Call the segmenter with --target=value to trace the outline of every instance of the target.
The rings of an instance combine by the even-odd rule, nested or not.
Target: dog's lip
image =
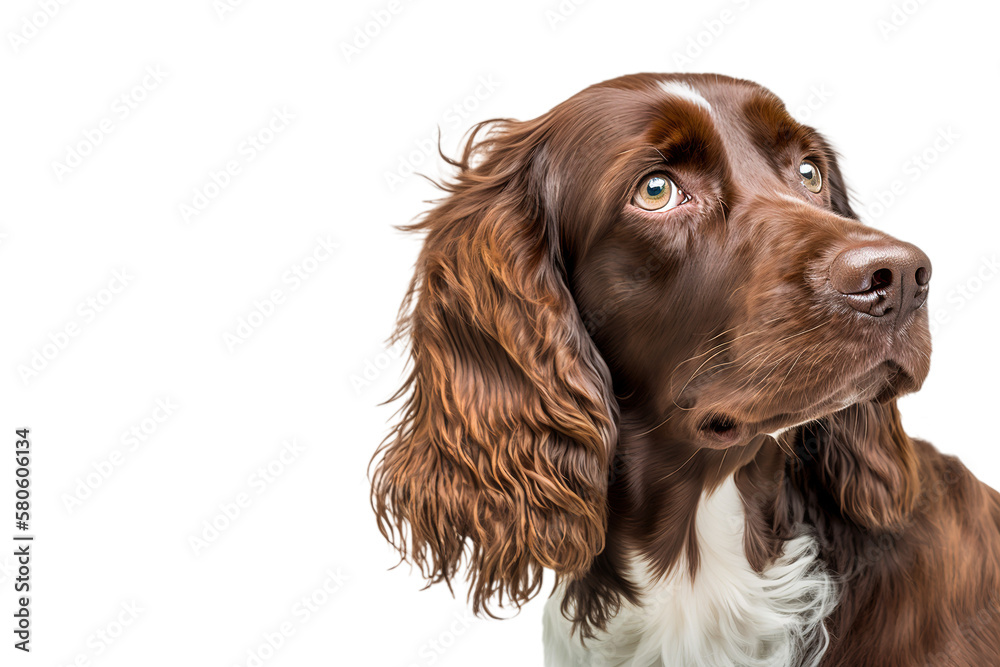
[[[698,429],[698,437],[699,443],[702,447],[714,449],[723,449],[739,445],[747,444],[761,434],[773,434],[797,423],[804,423],[812,420],[801,416],[801,413],[784,413],[762,420],[751,421],[738,418],[728,413],[716,412],[701,422]],[[728,428],[722,429],[718,428],[718,423],[721,419],[728,423]]]
[[[798,411],[778,413],[764,418],[748,419],[738,415],[738,411],[712,413],[710,417],[703,420],[699,428],[699,437],[702,447],[720,449],[748,443],[761,435],[776,437],[780,432],[814,420],[827,414],[831,414],[862,400],[870,400],[874,397],[862,395],[848,387],[835,392]],[[713,432],[711,428],[706,428],[712,418],[719,415],[723,415],[735,424],[733,428],[723,435]]]
[[[897,362],[888,359],[880,362],[848,383],[845,387],[801,410],[793,413],[782,413],[754,423],[756,434],[772,434],[838,411],[857,403],[872,400],[885,403],[920,386],[911,374]],[[878,382],[866,381],[867,376],[877,372],[884,372],[885,376]],[[867,384],[864,389],[857,388],[859,384]]]
[[[697,428],[697,442],[702,447],[712,449],[724,449],[735,446],[747,444],[762,434],[773,434],[795,424],[812,420],[804,415],[829,401],[822,401],[812,408],[793,413],[781,413],[762,419],[748,419],[736,411],[714,411],[700,421]],[[729,428],[719,429],[720,424]]]
[[[775,436],[785,430],[817,419],[863,401],[888,402],[902,395],[917,390],[922,383],[902,360],[898,360],[894,354],[878,359],[874,359],[868,368],[849,379],[838,389],[798,410],[773,414],[763,417],[746,414],[736,406],[715,410],[702,418],[697,427],[697,438],[699,445],[706,448],[721,449],[749,443],[761,435]],[[723,419],[733,423],[731,427],[722,432],[713,427],[713,421]]]
[[[716,412],[703,419],[698,428],[698,432],[704,446],[711,448],[726,448],[738,444],[744,440],[747,424],[724,412]]]

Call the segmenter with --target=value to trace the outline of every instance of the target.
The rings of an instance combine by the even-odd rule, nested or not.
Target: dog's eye
[[[686,201],[684,194],[665,174],[655,174],[644,178],[638,188],[633,200],[635,205],[647,211],[659,212],[671,209]]]
[[[822,188],[822,178],[819,170],[813,162],[806,160],[799,165],[799,171],[802,183],[809,190],[814,193],[819,193]]]

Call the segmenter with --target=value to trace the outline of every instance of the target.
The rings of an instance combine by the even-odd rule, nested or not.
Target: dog
[[[933,267],[923,250],[860,223],[831,146],[818,132],[793,120],[777,96],[757,84],[722,76],[638,74],[591,86],[534,120],[482,122],[469,133],[442,199],[410,229],[426,235],[396,334],[410,339],[411,372],[396,397],[405,399],[398,422],[373,458],[372,503],[382,534],[431,582],[453,583],[465,571],[475,612],[522,605],[541,591],[544,569],[557,578],[543,618],[546,665],[831,666],[1000,665],[1000,497],[955,460],[904,433],[896,400],[920,387],[928,372],[931,347],[926,302]]]

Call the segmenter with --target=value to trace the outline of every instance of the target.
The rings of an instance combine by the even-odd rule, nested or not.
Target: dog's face
[[[578,134],[547,146],[545,182],[565,243],[564,254],[570,285],[584,322],[610,368],[616,392],[635,415],[677,438],[711,447],[726,447],[830,414],[851,404],[876,398],[883,401],[919,387],[928,372],[930,343],[925,302],[931,266],[923,252],[859,223],[852,212],[833,150],[815,131],[794,121],[774,95],[756,85],[707,77],[629,80],[591,89],[569,110],[574,116],[561,125]]]
[[[930,344],[924,303],[931,267],[922,251],[861,225],[853,214],[834,154],[819,134],[793,121],[775,96],[753,83],[712,76],[636,75],[593,86],[532,121],[483,124],[471,133],[445,197],[413,228],[427,233],[399,333],[410,336],[412,371],[400,394],[408,396],[400,421],[385,443],[373,482],[373,505],[383,532],[432,581],[451,581],[467,561],[474,608],[496,598],[519,604],[538,592],[543,567],[573,579],[585,575],[605,546],[608,530],[608,483],[615,452],[636,434],[650,436],[648,473],[665,484],[681,482],[671,457],[743,446],[728,464],[747,460],[770,433],[836,412],[851,404],[868,406],[854,423],[868,427],[868,414],[882,414],[872,401],[886,401],[887,423],[898,421],[892,397],[919,386],[927,372]],[[879,474],[846,490],[840,501],[871,525],[900,515],[896,492],[915,471],[895,439],[847,435],[831,440],[851,449],[853,470],[868,459]],[[703,480],[692,477],[687,482],[696,493]]]

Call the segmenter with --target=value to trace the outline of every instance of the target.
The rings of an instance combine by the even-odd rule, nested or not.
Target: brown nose
[[[877,317],[888,315],[894,319],[902,317],[919,308],[926,300],[931,273],[931,263],[926,254],[914,245],[897,241],[878,241],[846,248],[834,259],[830,271],[830,283],[841,295],[844,301],[857,311]]]

